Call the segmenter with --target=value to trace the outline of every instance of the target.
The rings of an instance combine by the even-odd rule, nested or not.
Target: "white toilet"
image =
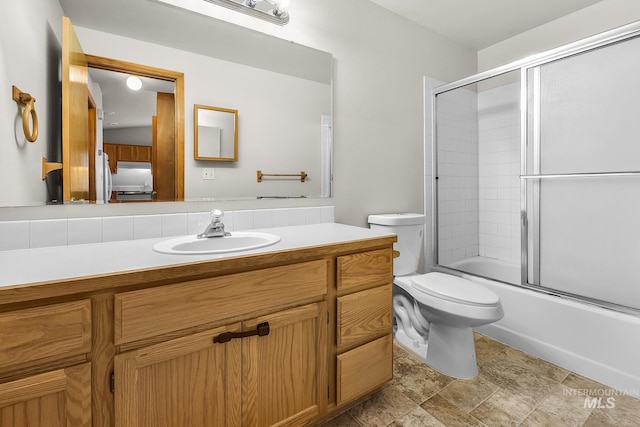
[[[421,251],[425,215],[406,213],[404,214],[390,214],[370,215],[368,221],[372,229],[380,228],[397,234],[397,240],[394,247],[401,254],[394,261],[393,309],[395,338],[399,344],[415,354],[426,363],[435,369],[447,375],[458,378],[472,378],[478,374],[472,328],[499,320],[504,314],[499,298],[495,293],[479,284],[463,278],[438,272],[416,275]]]

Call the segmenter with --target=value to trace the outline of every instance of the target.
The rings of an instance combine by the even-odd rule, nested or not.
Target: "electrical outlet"
[[[205,180],[214,180],[215,178],[214,172],[214,168],[203,168],[202,171],[202,179]]]

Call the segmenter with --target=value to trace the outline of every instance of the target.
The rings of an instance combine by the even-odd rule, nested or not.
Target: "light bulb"
[[[126,80],[127,87],[132,90],[136,91],[141,89],[142,85],[142,83],[141,79],[137,76],[129,76]]]
[[[274,0],[274,2],[278,7],[284,9],[282,8],[287,8],[289,5],[289,0]]]

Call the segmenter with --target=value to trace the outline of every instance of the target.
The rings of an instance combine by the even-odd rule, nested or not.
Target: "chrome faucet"
[[[197,238],[201,239],[204,238],[218,237],[222,237],[230,235],[230,232],[225,232],[224,228],[225,226],[221,220],[224,215],[224,212],[218,209],[214,209],[210,211],[211,215],[211,223],[207,227],[202,233],[197,235]]]

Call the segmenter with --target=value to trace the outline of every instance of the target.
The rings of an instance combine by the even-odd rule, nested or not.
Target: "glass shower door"
[[[436,248],[436,265],[509,283],[520,284],[521,241],[520,236],[520,182],[518,177],[520,170],[520,72],[511,70],[435,93],[435,106],[434,170],[435,176],[434,201]]]
[[[529,284],[609,305],[640,309],[640,159],[640,58],[636,53],[640,47],[640,39],[634,38],[526,69],[527,115],[526,167],[523,175],[527,197],[527,280]]]

